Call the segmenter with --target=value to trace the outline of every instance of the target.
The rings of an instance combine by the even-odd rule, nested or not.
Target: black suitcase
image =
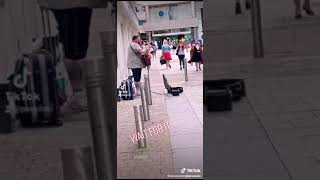
[[[207,110],[210,111],[231,111],[232,109],[232,102],[231,91],[227,89],[216,89],[214,90],[206,90],[206,95],[205,93],[206,98],[206,102]]]
[[[231,90],[232,94],[232,100],[237,101],[235,100],[239,100],[243,97],[246,97],[246,92],[245,83],[243,79],[222,79],[218,80],[210,80],[204,81],[204,86],[208,88],[209,89],[227,89]]]
[[[43,125],[55,125],[59,126],[62,125],[62,121],[59,118],[60,109],[59,104],[58,92],[56,84],[56,74],[54,62],[54,58],[51,53],[45,50],[39,50],[29,54],[25,54],[22,59],[18,60],[16,64],[16,71],[12,79],[12,83],[16,88],[16,93],[21,97],[17,103],[19,112],[18,117],[20,120],[22,126]]]
[[[171,92],[173,96],[179,96],[180,92],[180,90],[178,89],[172,89]]]
[[[134,83],[130,77],[126,80],[122,81],[120,86],[121,92],[121,96],[123,100],[133,100],[133,94],[135,93],[134,89],[133,84]]]
[[[184,92],[183,91],[183,87],[171,87],[171,91],[174,91],[175,90],[179,92],[180,93]]]

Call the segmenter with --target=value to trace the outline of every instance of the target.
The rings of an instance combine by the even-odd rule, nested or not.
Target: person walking
[[[242,11],[241,0],[235,0],[235,14],[238,15],[242,14]],[[250,4],[249,0],[245,0],[245,4],[246,10],[250,10],[251,8],[251,2]]]
[[[164,58],[166,61],[166,65],[167,69],[170,69],[171,67],[170,62],[172,59],[171,54],[171,50],[170,45],[169,45],[167,40],[165,40],[163,41],[162,50],[162,54]]]
[[[176,50],[176,53],[178,56],[180,64],[180,70],[182,70],[182,67],[185,68],[184,66],[185,52],[186,51],[187,51],[184,41],[184,39],[180,39],[182,40],[179,40],[179,43]]]
[[[150,51],[154,60],[156,60],[156,57],[157,49],[153,40],[150,44]]]
[[[294,0],[295,8],[295,19],[300,19],[302,18],[301,7],[301,0]],[[312,16],[315,14],[311,7],[310,0],[304,0],[304,3],[302,7],[304,11],[305,11],[307,15]]]
[[[107,5],[106,1],[102,0],[94,1],[80,0],[76,1],[54,0],[37,0],[38,5],[42,8],[49,9],[53,14],[56,21],[57,28],[59,36],[59,40],[62,45],[62,50],[64,55],[63,59],[73,92],[72,96],[71,96],[63,106],[65,110],[73,112],[86,111],[87,109],[87,99],[86,95],[85,84],[83,74],[81,67],[81,62],[88,59],[87,54],[89,46],[91,20],[94,8],[105,8]]]
[[[155,40],[154,43],[157,51],[158,48],[159,50],[158,44],[157,40],[156,42]]]
[[[190,53],[191,53],[191,58],[190,62],[195,62],[196,70],[197,71],[201,70],[200,63],[202,63],[202,50],[200,42],[196,42],[195,45],[196,46],[193,46]]]
[[[142,93],[140,93],[140,88],[142,87],[142,83],[140,82],[141,78],[142,68],[146,68],[146,65],[142,62],[141,57],[143,55],[148,54],[147,49],[143,49],[141,46],[141,41],[139,36],[135,35],[132,38],[132,43],[131,41],[130,46],[128,52],[128,56],[127,63],[128,69],[131,69],[134,79],[134,81],[136,89],[134,96],[138,96]]]

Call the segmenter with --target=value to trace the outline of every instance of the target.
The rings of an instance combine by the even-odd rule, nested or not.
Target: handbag
[[[166,64],[166,59],[165,61],[164,56],[161,56],[160,59],[160,63],[161,65]]]
[[[131,48],[134,53],[141,59],[142,63],[146,66],[150,66],[151,64],[151,56],[150,58],[149,54],[147,54],[139,56],[137,52],[133,49],[131,45],[130,46]]]

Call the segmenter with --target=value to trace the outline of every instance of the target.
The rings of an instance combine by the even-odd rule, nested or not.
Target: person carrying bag
[[[71,110],[76,112],[81,111],[86,111],[87,109],[86,97],[85,93],[84,82],[81,71],[81,66],[79,62],[86,59],[89,46],[90,28],[91,20],[94,7],[95,8],[106,8],[109,0],[38,0],[39,6],[44,9],[50,10],[53,14],[57,23],[57,27],[59,34],[59,40],[62,44],[64,57],[63,58],[73,91],[73,95],[72,96],[67,103]],[[64,71],[62,66],[59,66],[60,70]]]

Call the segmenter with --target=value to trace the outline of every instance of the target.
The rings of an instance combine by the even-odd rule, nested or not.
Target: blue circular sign
[[[159,16],[162,16],[160,17],[164,16],[164,12],[163,11],[159,11]]]

